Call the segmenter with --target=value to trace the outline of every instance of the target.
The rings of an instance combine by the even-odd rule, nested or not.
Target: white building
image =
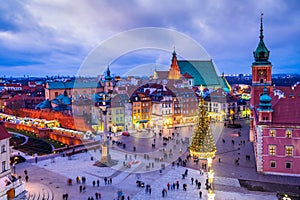
[[[10,135],[4,127],[3,122],[0,122],[0,144],[1,148],[0,159],[1,164],[0,177],[0,200],[6,200],[10,198],[13,198],[17,196],[22,193],[25,189],[25,183],[18,179],[17,175],[12,173],[11,169],[10,160],[10,151],[9,140],[11,136]]]

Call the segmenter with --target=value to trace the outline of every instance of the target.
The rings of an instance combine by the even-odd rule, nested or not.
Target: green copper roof
[[[219,81],[219,78],[216,72],[215,67],[212,61],[213,60],[205,61],[195,61],[179,60],[178,63],[181,74],[189,73],[193,78],[194,76],[195,85],[199,86],[201,85],[209,87],[221,87],[221,85]]]
[[[253,64],[254,65],[259,65],[272,64],[268,61],[269,57],[270,51],[269,51],[264,43],[263,38],[264,38],[263,31],[262,14],[261,17],[260,35],[259,37],[260,39],[259,43],[255,51],[253,52],[255,61]]]
[[[64,89],[81,88],[96,88],[100,87],[100,86],[99,82],[95,81],[89,81],[85,82],[77,81],[75,82],[48,82],[48,88],[51,89]]]
[[[260,110],[272,110],[272,106],[271,102],[272,98],[268,95],[268,92],[266,87],[265,85],[263,92],[263,93],[260,97],[259,111]]]
[[[109,65],[106,72],[105,81],[110,81],[114,78],[110,75],[110,72]]]
[[[52,108],[51,101],[50,103],[49,99],[47,99],[37,105],[35,108],[38,109],[47,109],[47,108],[51,109]]]

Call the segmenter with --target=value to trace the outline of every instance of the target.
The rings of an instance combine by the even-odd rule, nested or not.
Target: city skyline
[[[241,4],[236,1],[192,1],[176,4],[170,1],[159,2],[137,1],[124,2],[112,1],[88,1],[90,2],[80,1],[70,5],[70,1],[45,1],[41,2],[29,1],[10,1],[0,5],[0,46],[1,50],[0,55],[0,76],[17,76],[76,75],[82,64],[90,52],[109,39],[121,33],[134,29],[149,27],[165,28],[179,32],[193,39],[206,50],[215,63],[220,73],[230,74],[237,73],[250,73],[253,60],[253,52],[257,46],[259,39],[260,14],[264,12],[264,40],[267,47],[271,52],[270,57],[274,73],[300,73],[300,48],[298,36],[300,31],[299,26],[300,13],[298,12],[300,5],[297,1],[277,1],[276,3],[265,0],[266,1],[247,1]],[[158,49],[142,49],[121,55],[110,63],[113,73],[125,73],[135,67],[148,65],[151,70],[163,68],[157,66],[165,66],[164,68],[169,68],[171,60],[171,53],[175,47],[177,51],[185,51],[185,49],[177,49],[175,44],[169,44],[169,51]],[[99,70],[98,74],[102,74],[103,70]],[[161,38],[157,34],[158,42]],[[124,45],[129,41],[124,41]]]

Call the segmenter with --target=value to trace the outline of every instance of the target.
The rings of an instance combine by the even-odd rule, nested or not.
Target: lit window
[[[275,130],[270,130],[270,137],[275,137]]]
[[[272,168],[276,168],[276,161],[270,161],[270,167]]]
[[[287,162],[286,161],[285,166],[287,169],[291,169],[292,167],[292,163],[291,162]]]
[[[287,138],[291,138],[292,137],[292,133],[291,130],[287,130],[286,132],[286,136]]]
[[[293,146],[285,146],[285,155],[288,156],[293,156]]]
[[[6,161],[3,161],[2,164],[2,172],[6,171]]]
[[[2,153],[6,152],[6,148],[5,145],[2,145],[1,148],[1,153]]]
[[[276,155],[276,146],[274,145],[269,145],[268,151],[269,149],[269,155]]]

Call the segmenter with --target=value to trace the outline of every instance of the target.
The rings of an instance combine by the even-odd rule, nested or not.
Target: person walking
[[[199,193],[199,197],[201,200],[202,196],[202,191],[200,189]]]
[[[97,183],[97,187],[101,186],[100,185],[100,182],[98,178]]]

